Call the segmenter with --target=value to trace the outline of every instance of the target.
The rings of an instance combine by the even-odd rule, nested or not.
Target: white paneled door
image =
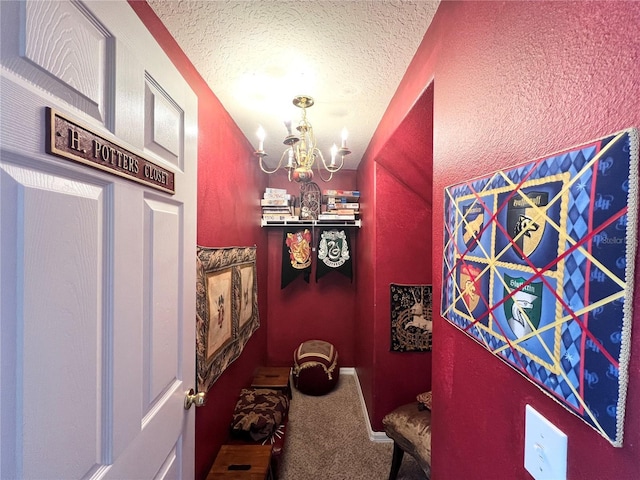
[[[197,116],[197,98],[125,1],[0,1],[0,302],[0,479],[113,479],[194,478],[194,410],[183,409],[185,394],[195,383],[195,248]],[[174,176],[175,193],[133,180],[127,174],[47,153],[47,106],[94,134],[115,158],[130,153],[138,165],[128,170],[141,169],[143,159]],[[72,126],[53,135],[65,138],[63,148],[86,153]]]

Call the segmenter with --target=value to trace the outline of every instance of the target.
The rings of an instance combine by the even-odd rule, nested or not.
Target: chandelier
[[[262,171],[268,174],[272,174],[284,167],[288,172],[289,181],[293,180],[297,182],[310,182],[313,178],[313,166],[316,165],[318,174],[323,181],[328,182],[335,172],[339,171],[344,165],[344,157],[352,152],[346,146],[347,131],[343,128],[341,148],[339,148],[334,144],[331,149],[331,160],[327,162],[322,153],[317,147],[312,125],[307,121],[306,109],[314,105],[314,101],[312,97],[305,95],[300,95],[293,98],[293,104],[297,107],[302,109],[302,117],[296,128],[297,132],[293,132],[291,121],[284,121],[288,133],[283,142],[286,147],[276,167],[272,170],[267,169],[263,161],[267,154],[264,150],[265,131],[261,126],[258,131],[259,146],[255,154],[259,159],[259,164]],[[323,175],[321,166],[328,174],[327,179]]]

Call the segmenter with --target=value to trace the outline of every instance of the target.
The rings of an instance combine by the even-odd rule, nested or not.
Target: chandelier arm
[[[325,168],[329,173],[329,177],[325,179],[322,175],[322,172],[320,166],[320,162],[316,162],[317,170],[318,170],[318,174],[322,181],[327,182],[329,182],[332,178],[334,171],[332,171],[326,168],[326,163],[323,156],[321,151],[319,149],[315,148],[314,147],[313,155],[318,155],[320,158]]]
[[[259,165],[261,169],[264,173],[271,174],[275,173],[277,171],[281,168],[285,155],[288,154],[288,150],[285,150],[282,155],[276,167],[272,170],[265,168],[263,161],[263,157],[267,155],[258,155],[259,159]]]
[[[322,154],[320,156],[324,167],[328,172],[333,173],[334,173],[340,170],[344,165],[344,155],[340,155],[340,159],[338,164],[333,166],[327,164]]]

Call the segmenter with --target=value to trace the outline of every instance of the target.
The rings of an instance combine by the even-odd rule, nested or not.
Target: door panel
[[[4,2],[2,27],[3,39],[1,50],[4,65],[52,95],[61,99],[96,119],[104,122],[107,90],[113,83],[110,76],[113,70],[114,42],[107,29],[81,3],[61,2],[34,2]]]
[[[145,93],[145,105],[146,109],[145,122],[145,145],[146,149],[160,156],[166,161],[173,164],[180,169],[184,168],[180,161],[184,158],[180,151],[181,139],[183,135],[181,128],[184,114],[178,106],[159,85],[156,81],[147,74]]]
[[[184,319],[180,318],[178,293],[180,277],[178,255],[180,248],[180,240],[179,235],[181,219],[179,206],[170,204],[159,199],[151,199],[147,198],[145,202],[145,228],[147,235],[145,242],[145,284],[148,290],[145,292],[144,331],[145,346],[144,353],[145,366],[144,373],[145,396],[144,403],[146,412],[152,410],[161,395],[170,388],[179,376],[179,359],[182,353],[175,340],[180,333],[179,328]],[[164,252],[175,252],[171,257]],[[162,275],[154,275],[154,272],[162,272]]]
[[[102,398],[104,373],[101,344],[104,327],[103,306],[104,273],[100,260],[105,248],[103,221],[105,208],[104,187],[6,163],[1,170],[3,201],[20,205],[13,219],[16,243],[15,264],[19,299],[39,298],[38,302],[19,302],[18,322],[12,336],[16,347],[16,372],[24,379],[36,379],[34,383],[25,380],[22,393],[16,399],[15,440],[24,457],[16,472],[18,478],[47,478],[49,469],[60,472],[60,478],[81,478],[96,469],[103,461],[101,453],[104,447],[103,402]],[[83,426],[84,436],[69,435],[64,444],[58,435],[70,425]],[[47,451],[48,465],[41,461],[42,453]],[[19,380],[14,393],[20,393]],[[38,222],[29,221],[35,216],[39,218]],[[58,248],[66,244],[72,248]]]
[[[195,383],[195,236],[197,99],[126,2],[29,1],[0,3],[1,32],[0,187],[0,377],[2,384],[0,395],[0,478],[193,478],[193,442],[194,412],[183,410],[184,395]],[[45,154],[45,107],[52,107],[100,135],[175,173],[174,196],[88,166]]]
[[[79,6],[64,2],[30,2],[21,4],[25,10],[25,42],[24,59],[41,68],[43,72],[58,80],[63,89],[52,92],[61,97],[63,92],[67,96],[77,95],[85,98],[92,106],[91,110],[97,110],[104,101],[103,94],[107,76],[106,53],[106,46],[109,35],[99,21]],[[36,83],[42,86],[47,84],[44,74]]]

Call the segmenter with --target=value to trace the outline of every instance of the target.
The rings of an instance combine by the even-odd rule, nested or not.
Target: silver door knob
[[[206,404],[206,393],[204,392],[195,393],[194,389],[192,387],[185,396],[184,407],[186,411],[193,405],[200,407]]]

